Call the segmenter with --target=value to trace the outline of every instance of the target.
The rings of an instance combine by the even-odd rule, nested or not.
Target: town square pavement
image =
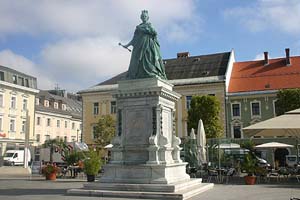
[[[0,168],[0,200],[15,200],[19,199],[26,200],[67,200],[71,199],[74,200],[110,200],[108,199],[117,200],[121,198],[86,197],[78,196],[66,196],[66,190],[72,188],[81,188],[85,180],[84,178],[70,179],[57,179],[57,181],[46,181],[43,177],[35,175],[33,176],[19,173],[17,167],[13,168],[16,174],[1,173],[1,167]],[[189,199],[192,200],[199,200],[203,199],[206,200],[289,200],[293,197],[300,198],[300,183],[294,182],[289,183],[279,184],[278,183],[270,184],[258,184],[251,186],[240,184],[215,184],[215,188]]]

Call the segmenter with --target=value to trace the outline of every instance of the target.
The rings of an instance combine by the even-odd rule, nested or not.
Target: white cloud
[[[119,73],[127,70],[130,56],[129,52],[118,45],[119,40],[115,38],[101,38],[98,37],[94,38],[84,38],[76,40],[67,40],[59,42],[58,43],[49,45],[42,51],[41,58],[48,69],[48,72],[53,75],[62,82],[68,82],[70,83],[75,80],[77,84],[89,86],[85,84],[94,84]]]
[[[264,54],[262,52],[261,54],[257,54],[254,59],[255,60],[263,60],[264,58]]]
[[[133,33],[135,25],[140,22],[139,17],[141,9],[148,9],[152,23],[160,30],[178,31],[172,27],[174,24],[178,26],[184,22],[186,27],[194,27],[188,29],[181,27],[181,31],[184,31],[187,38],[198,32],[201,26],[195,26],[198,20],[196,20],[198,15],[194,5],[196,0],[166,0],[162,1],[158,0],[103,0],[101,1],[97,0],[81,1],[83,0],[63,1],[58,0],[46,1],[39,1],[30,0],[26,1],[0,1],[0,36],[7,35],[13,33],[23,33],[32,34],[53,33],[59,36],[68,37],[91,36],[109,36],[126,38]]]
[[[197,0],[166,0],[162,1],[158,0],[90,0],[88,1],[76,0],[67,1],[55,0],[48,1],[44,0],[37,1],[33,0],[25,1],[0,1],[0,39],[4,41],[12,35],[19,37],[29,34],[33,38],[40,38],[48,44],[40,44],[40,52],[36,52],[33,61],[11,52],[14,62],[7,65],[12,66],[20,66],[20,71],[34,75],[38,78],[38,85],[44,89],[53,88],[54,84],[59,84],[59,87],[74,91],[87,88],[92,85],[100,82],[112,76],[127,70],[129,63],[130,53],[117,45],[120,41],[124,43],[128,42],[132,37],[134,32],[135,26],[140,23],[140,12],[145,9],[149,10],[150,21],[153,25],[159,34],[159,39],[169,42],[185,42],[194,38],[199,36],[204,22],[199,15],[195,5]],[[7,62],[8,58],[4,56],[0,62]],[[24,66],[28,66],[28,70],[24,70]],[[47,40],[50,35],[51,41]],[[15,61],[20,60],[18,65]]]
[[[300,25],[299,27],[300,19],[300,0],[258,0],[250,6],[246,7],[237,7],[229,9],[224,12],[225,17],[237,19],[241,24],[251,31],[255,32],[265,30],[270,30],[274,29],[280,31],[296,35],[300,33]]]
[[[53,88],[55,83],[47,74],[42,72],[37,65],[30,60],[21,55],[16,54],[13,52],[9,50],[2,50],[4,51],[0,51],[0,65],[11,68],[13,69],[37,78],[38,86],[38,87],[42,89],[46,89]]]

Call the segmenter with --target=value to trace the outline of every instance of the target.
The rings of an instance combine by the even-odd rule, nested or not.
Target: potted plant
[[[56,175],[58,171],[59,173],[59,169],[56,165],[52,164],[47,164],[46,166],[42,167],[42,173],[46,178],[46,180],[56,180]]]
[[[247,185],[251,185],[255,184],[256,179],[255,174],[257,166],[256,165],[256,161],[252,156],[251,154],[247,154],[245,157],[244,162],[242,164],[242,170],[244,170],[247,174],[244,178]]]
[[[98,173],[101,167],[101,160],[100,155],[99,157],[95,151],[90,151],[89,156],[89,158],[85,159],[84,162],[84,172],[85,172],[87,176],[87,180],[88,182],[92,182],[95,181],[95,177]]]

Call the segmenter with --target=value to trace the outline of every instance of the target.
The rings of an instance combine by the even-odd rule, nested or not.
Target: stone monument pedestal
[[[69,194],[82,194],[94,196],[107,196],[145,198],[172,199],[183,199],[189,197],[213,187],[213,184],[202,184],[201,179],[191,180],[188,174],[186,174],[186,163],[180,159],[180,139],[175,136],[175,104],[180,97],[178,93],[174,92],[171,84],[164,80],[157,78],[149,78],[145,79],[139,79],[120,81],[118,90],[114,95],[117,101],[117,126],[116,135],[112,142],[113,146],[111,150],[111,159],[110,163],[104,166],[104,173],[98,183],[85,184],[83,189],[73,189],[68,191]]]

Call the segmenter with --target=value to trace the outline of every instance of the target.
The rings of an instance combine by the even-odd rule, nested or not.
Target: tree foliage
[[[275,106],[276,104],[276,115],[280,115],[284,114],[284,113],[295,109],[300,108],[300,89],[282,89],[284,90],[280,90],[277,94],[277,99]]]
[[[114,136],[115,136],[116,128],[116,120],[111,116],[113,115],[103,115],[99,120],[95,128],[95,136],[94,134],[95,139],[95,143],[97,144],[102,148],[109,144]]]
[[[222,136],[223,128],[221,124],[219,115],[221,108],[219,100],[214,96],[193,96],[191,102],[191,106],[189,111],[188,112],[188,119],[187,123],[189,132],[193,127],[196,131],[198,125],[199,119],[202,119],[207,139],[208,138],[214,138]]]

